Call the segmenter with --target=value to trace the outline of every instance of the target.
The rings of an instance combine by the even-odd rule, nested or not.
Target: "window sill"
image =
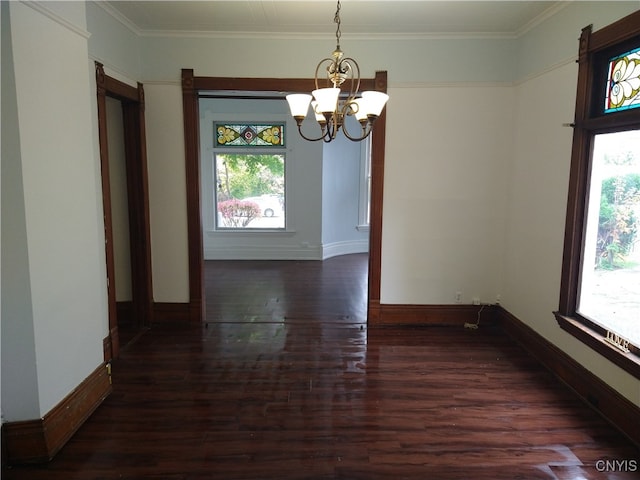
[[[563,315],[558,312],[554,312],[557,322],[561,328],[587,345],[621,368],[640,380],[640,357],[636,354],[632,352],[626,353],[617,349],[605,341],[602,334],[585,325],[575,318]]]

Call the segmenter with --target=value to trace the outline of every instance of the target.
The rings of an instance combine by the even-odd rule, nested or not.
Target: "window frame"
[[[198,117],[199,170],[200,190],[203,196],[200,200],[200,219],[203,238],[227,235],[239,235],[258,236],[262,234],[272,236],[285,234],[289,235],[295,231],[295,224],[290,215],[289,198],[290,164],[295,156],[295,151],[290,138],[292,127],[295,131],[295,121],[284,113],[216,113],[205,119]],[[236,228],[218,226],[217,211],[216,167],[215,162],[216,154],[239,154],[254,155],[269,154],[284,155],[284,210],[285,226],[273,228],[267,227]],[[216,140],[216,124],[243,125],[277,125],[284,128],[285,145],[248,145],[218,146]],[[200,110],[200,103],[203,99],[246,98],[241,96],[220,94],[215,90],[209,90],[196,95],[196,101]],[[252,100],[274,100],[273,95],[251,95]],[[286,103],[283,96],[281,101]]]
[[[371,137],[362,141],[362,145],[360,163],[359,201],[357,231],[369,232],[370,227],[370,214],[371,192]]]
[[[266,149],[259,149],[262,147],[235,147],[216,147],[212,150],[211,161],[212,178],[213,206],[212,210],[214,217],[211,231],[216,233],[223,232],[282,232],[287,231],[288,224],[287,217],[287,167],[289,152],[285,147],[269,147]],[[261,155],[265,153],[282,156],[284,165],[284,172],[283,176],[284,186],[283,196],[284,200],[283,210],[284,220],[284,225],[281,227],[223,227],[218,224],[217,207],[218,201],[217,190],[216,186],[218,181],[217,174],[217,155]]]
[[[592,25],[583,28],[579,43],[578,76],[571,162],[569,184],[559,307],[554,314],[560,327],[640,380],[640,352],[634,346],[628,354],[611,345],[605,340],[606,330],[578,313],[578,306],[584,235],[586,220],[592,151],[595,135],[625,130],[640,129],[640,108],[604,113],[604,77],[601,73],[607,69],[607,61],[614,52],[630,50],[629,45],[640,45],[640,10],[610,25],[592,33]]]

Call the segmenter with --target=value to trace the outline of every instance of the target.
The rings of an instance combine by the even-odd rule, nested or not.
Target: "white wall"
[[[198,37],[148,36],[141,37],[142,46],[140,52],[143,63],[143,77],[147,80],[176,82],[180,80],[180,68],[194,68],[196,76],[299,78],[309,78],[313,76],[318,60],[330,56],[335,47],[333,32],[329,32],[326,39],[274,36],[259,38]],[[340,45],[346,55],[357,59],[363,77],[372,78],[377,70],[388,70],[390,83],[455,82],[479,82],[512,81],[514,73],[513,65],[504,59],[512,58],[515,51],[515,44],[512,39],[476,38],[454,38],[404,39],[383,38],[367,39],[355,38],[344,30]],[[276,54],[258,54],[262,52],[276,52]]]
[[[504,249],[504,223],[507,177],[512,146],[512,129],[513,91],[511,87],[491,86],[459,86],[453,83],[447,86],[389,89],[390,100],[387,109],[387,130],[383,216],[381,302],[392,304],[454,304],[456,292],[462,292],[461,303],[471,303],[473,296],[485,302],[492,302],[500,292],[500,266]]]
[[[13,212],[11,222],[21,226],[26,245],[19,268],[21,285],[28,285],[20,305],[12,301],[11,316],[3,316],[3,388],[3,410],[8,421],[36,418],[47,412],[102,363],[102,343],[107,331],[107,324],[104,238],[101,211],[97,209],[99,164],[94,155],[94,137],[91,101],[95,101],[95,92],[90,92],[86,27],[83,3],[65,4],[64,8],[51,10],[41,4],[9,2],[13,64],[7,65],[15,74],[15,102],[18,139],[12,151],[17,183],[21,180],[25,212]],[[30,359],[14,353],[18,347],[35,353]],[[12,289],[12,279],[3,284],[3,310],[7,299],[4,288]],[[2,222],[3,236],[11,226]],[[11,208],[2,202],[3,214]],[[37,371],[36,377],[21,372]],[[8,331],[19,335],[8,339]],[[11,352],[5,349],[15,344]]]
[[[1,118],[1,191],[0,208],[1,229],[0,240],[2,261],[1,268],[2,297],[0,313],[2,320],[0,327],[2,343],[1,353],[2,385],[1,393],[3,421],[5,420],[5,409],[10,418],[36,418],[40,411],[37,390],[37,376],[31,289],[28,270],[29,266],[21,158],[18,122],[18,114],[8,2],[1,2],[0,7],[2,15],[1,87],[2,91]],[[24,399],[21,403],[16,402],[18,398]],[[12,385],[11,390],[4,385]]]
[[[366,189],[362,179],[364,173],[363,164],[366,160],[367,142],[353,142],[340,133],[334,141],[323,145],[322,192],[322,236],[323,258],[344,254],[368,252],[369,229],[359,230],[360,203],[365,193],[361,192],[361,188]],[[350,125],[349,133],[353,136],[358,134],[361,125],[354,121]]]
[[[515,145],[512,170],[509,180],[509,193],[507,225],[507,246],[504,257],[505,273],[503,304],[507,309],[520,318],[530,316],[537,318],[536,329],[539,333],[548,336],[559,329],[551,312],[558,309],[567,190],[571,152],[572,129],[561,125],[572,121],[577,73],[576,63],[570,63],[520,85],[516,89]]]
[[[146,128],[150,215],[153,299],[158,302],[189,302],[188,265],[188,244],[186,210],[186,184],[183,121],[182,92],[180,85],[148,84],[145,87],[145,120]]]

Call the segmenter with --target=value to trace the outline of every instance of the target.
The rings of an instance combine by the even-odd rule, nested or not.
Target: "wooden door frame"
[[[203,272],[204,268],[200,189],[199,125],[199,92],[231,90],[236,91],[266,91],[309,92],[315,88],[314,79],[242,78],[214,77],[195,77],[192,69],[182,69],[182,80],[185,150],[185,162],[187,197],[188,249],[189,277],[189,320],[195,322],[204,322],[205,312]],[[376,122],[372,135],[371,160],[371,188],[368,287],[368,321],[373,324],[380,320],[381,250],[385,147],[386,115],[384,111]],[[376,72],[374,79],[361,79],[361,89],[387,92],[387,71]]]
[[[146,135],[144,117],[144,92],[142,84],[138,83],[135,88],[105,74],[102,63],[96,62],[97,107],[104,218],[107,279],[109,336],[105,341],[105,362],[118,357],[120,347],[116,309],[112,214],[110,189],[107,126],[106,97],[111,97],[122,102],[128,202],[133,314],[140,327],[150,324],[152,320],[152,289],[149,203],[146,148]]]

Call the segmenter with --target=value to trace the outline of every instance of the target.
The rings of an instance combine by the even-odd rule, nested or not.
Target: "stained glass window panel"
[[[285,147],[284,129],[284,123],[280,124],[251,124],[247,123],[241,124],[215,123],[214,127],[215,147],[222,147],[281,147]]]
[[[629,109],[640,107],[640,47],[622,55],[612,58],[609,62],[605,102],[605,113],[609,113]]]

